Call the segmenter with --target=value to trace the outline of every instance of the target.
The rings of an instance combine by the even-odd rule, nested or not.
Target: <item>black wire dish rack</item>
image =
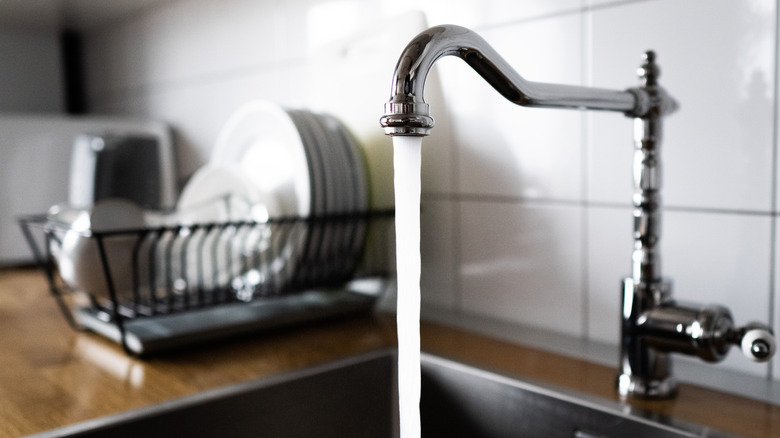
[[[390,286],[388,257],[385,249],[392,238],[393,210],[321,216],[272,218],[265,222],[235,222],[183,225],[99,232],[78,232],[66,225],[49,220],[46,215],[19,216],[18,221],[38,263],[47,276],[51,292],[70,325],[77,330],[91,330],[120,343],[129,355],[144,356],[217,339],[372,311],[377,298]]]

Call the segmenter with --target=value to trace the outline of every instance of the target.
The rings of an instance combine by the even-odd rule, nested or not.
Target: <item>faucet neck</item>
[[[672,113],[677,106],[674,100],[660,90],[655,96],[649,96],[644,89],[615,90],[569,85],[565,85],[527,81],[520,75],[480,36],[467,28],[453,25],[445,25],[431,28],[421,33],[410,42],[401,54],[393,74],[390,99],[385,106],[385,115],[379,120],[387,135],[427,135],[435,123],[424,100],[424,86],[428,73],[435,62],[443,56],[458,56],[470,66],[496,90],[508,100],[521,106],[616,111],[635,117],[642,117],[653,108],[660,109],[662,114]]]

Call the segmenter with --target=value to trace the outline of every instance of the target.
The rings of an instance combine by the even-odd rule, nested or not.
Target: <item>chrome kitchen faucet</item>
[[[459,26],[445,25],[431,28],[421,33],[410,42],[402,53],[393,74],[390,101],[385,104],[385,114],[379,121],[388,136],[427,136],[435,123],[423,98],[425,80],[432,65],[441,57],[451,55],[461,58],[506,99],[520,106],[615,111],[634,118],[633,205],[633,233],[632,276],[623,280],[619,372],[617,388],[620,395],[648,398],[664,398],[674,396],[678,384],[671,371],[670,353],[676,352],[701,357],[704,361],[717,362],[723,359],[731,345],[738,345],[746,356],[755,361],[768,361],[775,352],[775,338],[767,325],[755,322],[743,327],[735,326],[729,310],[723,306],[682,304],[672,299],[670,279],[662,278],[659,245],[661,226],[661,161],[662,118],[676,111],[678,105],[658,83],[659,70],[653,52],[647,51],[639,71],[642,86],[625,90],[614,90],[526,81],[475,32]]]

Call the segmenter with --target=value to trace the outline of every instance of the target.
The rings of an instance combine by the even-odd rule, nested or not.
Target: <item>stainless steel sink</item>
[[[173,436],[212,437],[398,437],[396,374],[395,351],[380,351],[315,367],[242,383],[36,435],[40,437],[168,437]],[[702,427],[669,420],[652,421],[636,413],[628,413],[620,404],[506,377],[433,356],[423,354],[421,416],[424,437],[575,437],[579,438],[612,437],[724,437],[728,435]]]

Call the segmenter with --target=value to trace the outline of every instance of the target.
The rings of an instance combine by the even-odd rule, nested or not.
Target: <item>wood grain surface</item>
[[[4,269],[0,274],[0,437],[23,436],[255,378],[327,362],[355,354],[396,346],[394,315],[379,315],[345,319],[221,342],[144,360],[128,357],[120,347],[93,334],[77,332],[69,327],[49,293],[44,276],[34,269]],[[612,400],[618,400],[614,391],[615,369],[501,341],[440,325],[424,323],[420,332],[424,351],[512,376],[529,378]],[[628,406],[704,425],[742,436],[766,438],[780,436],[780,407],[689,385],[682,385],[679,396],[674,400],[658,402],[631,401]]]

